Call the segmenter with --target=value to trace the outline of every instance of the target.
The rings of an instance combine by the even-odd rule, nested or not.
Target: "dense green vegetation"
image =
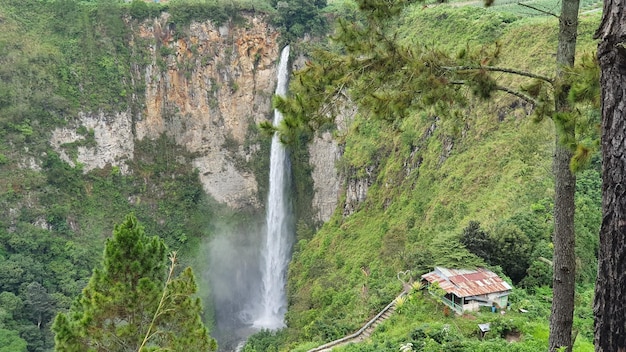
[[[172,350],[215,351],[217,346],[200,319],[201,307],[200,299],[194,296],[197,291],[194,275],[190,266],[178,273],[176,252],[169,252],[169,270],[166,263],[167,248],[163,240],[156,236],[148,237],[138,220],[131,214],[120,224],[115,226],[112,238],[106,241],[102,263],[95,270],[88,284],[74,303],[68,313],[58,313],[52,328],[55,333],[55,350],[69,352],[125,350]]]
[[[391,123],[367,118],[372,111],[362,110],[347,130],[335,133],[345,152],[337,167],[348,182],[363,182],[369,185],[366,201],[358,203],[344,195],[334,217],[317,232],[310,215],[311,188],[306,143],[311,135],[298,135],[293,147],[298,238],[289,277],[288,329],[277,332],[261,332],[252,338],[245,351],[304,350],[354,331],[401,291],[396,272],[409,269],[417,276],[437,265],[466,267],[486,264],[515,283],[511,313],[494,318],[488,311],[465,318],[445,316],[438,301],[414,292],[393,317],[379,328],[368,343],[342,348],[346,351],[397,351],[402,344],[412,343],[415,350],[502,351],[507,336],[517,335],[522,340],[506,347],[526,351],[546,349],[548,328],[551,242],[553,178],[550,171],[554,131],[550,121],[532,122],[527,108],[510,96],[498,95],[491,103],[469,99],[458,120],[443,119],[430,111],[412,110],[404,120]],[[351,1],[311,1],[254,1],[173,0],[165,4],[138,1],[4,0],[0,5],[0,203],[5,211],[0,214],[0,351],[50,351],[54,342],[50,328],[54,315],[69,308],[89,280],[113,224],[132,210],[150,234],[158,235],[170,249],[179,251],[182,264],[196,264],[201,242],[215,233],[217,225],[240,229],[255,227],[259,215],[247,210],[235,214],[206,195],[190,162],[192,156],[167,136],[136,142],[130,175],[110,166],[84,173],[81,165],[66,164],[48,143],[52,129],[72,123],[80,112],[141,112],[144,86],[139,80],[133,85],[132,66],[146,67],[145,48],[129,45],[133,24],[168,11],[172,25],[184,36],[185,26],[195,20],[242,21],[241,12],[261,12],[282,32],[281,41],[303,37],[307,28],[318,34],[326,27],[324,18],[339,16],[355,20],[359,17]],[[441,49],[455,51],[498,41],[503,65],[549,72],[554,69],[555,21],[544,17],[523,18],[506,6],[491,8],[438,6],[428,9],[416,4],[406,9],[397,25],[403,42],[410,43],[419,35]],[[575,322],[578,350],[589,350],[592,339],[591,286],[594,280],[600,208],[599,162],[593,157],[590,167],[578,173],[576,229],[579,286]],[[581,52],[592,51],[591,36],[598,18],[590,15],[581,20]],[[258,175],[260,199],[265,199],[267,161],[258,159],[245,166]],[[476,322],[494,321],[494,331],[482,342],[477,339]],[[93,132],[83,127],[84,144],[94,143]],[[250,128],[247,144],[260,139],[257,128]],[[65,145],[66,152],[75,154],[79,145]],[[268,144],[265,140],[258,155],[267,155]],[[351,212],[344,214],[344,202],[350,202]],[[516,313],[518,308],[529,310],[527,314]],[[210,290],[200,282],[200,290]]]
[[[467,98],[461,106],[436,105],[434,110],[416,108],[402,115],[396,112],[404,108],[385,103],[386,90],[375,91],[360,102],[361,110],[348,130],[338,133],[346,148],[339,166],[349,180],[370,184],[366,200],[358,204],[355,211],[347,216],[341,205],[333,218],[311,238],[302,239],[297,246],[290,272],[288,326],[287,333],[265,337],[290,349],[303,350],[354,332],[400,291],[400,283],[395,280],[395,273],[409,269],[416,275],[432,270],[432,266],[467,267],[486,265],[510,278],[516,287],[516,294],[533,301],[543,301],[551,283],[553,184],[550,161],[554,148],[554,128],[551,121],[536,122],[529,118],[530,111],[509,95],[497,95],[488,103]],[[546,17],[524,18],[501,9],[461,8],[442,6],[431,8],[416,5],[406,7],[396,28],[400,42],[409,45],[425,45],[463,55],[472,50],[481,50],[486,60],[490,60],[489,43],[499,42],[499,66],[548,74],[556,67],[552,56],[556,46],[556,22]],[[599,167],[597,155],[587,170],[578,172],[576,228],[577,248],[578,295],[586,297],[586,304],[577,306],[575,320],[578,348],[591,348],[592,334],[589,301],[596,268],[597,236],[600,220]],[[296,80],[291,91],[317,94],[300,88],[298,82],[317,78],[329,87],[314,85],[322,98],[343,82],[341,76],[332,77],[311,65],[314,73]],[[579,33],[579,53],[593,50],[592,34],[598,21],[597,17],[583,16]],[[394,89],[378,75],[363,73],[363,78],[351,86],[353,97],[375,85]],[[373,350],[397,350],[402,342],[410,342],[409,336],[393,337],[393,333],[381,333]],[[456,350],[479,351],[474,335],[465,331],[454,340],[460,340]],[[547,338],[532,342],[530,331],[515,348],[528,351],[547,348]],[[543,310],[537,321],[547,336],[549,311]],[[446,347],[431,346],[423,350],[450,350]],[[485,350],[499,350],[500,340]],[[594,125],[584,124],[591,134],[595,134]],[[402,330],[391,321],[389,331]],[[331,56],[320,55],[319,60],[332,60]],[[355,350],[365,350],[363,346],[355,346]],[[506,79],[507,84],[521,83]],[[421,324],[417,320],[407,325]]]
[[[543,323],[548,317],[550,310],[550,302],[545,299],[537,300],[536,296],[528,296],[520,291],[510,298],[515,301],[504,315],[491,313],[487,310],[465,315],[461,318],[445,314],[444,305],[425,292],[414,292],[401,304],[392,318],[377,328],[370,341],[362,344],[348,346],[337,349],[339,351],[398,351],[401,345],[412,344],[413,351],[475,351],[479,352],[496,351],[513,351],[526,352],[546,350],[548,331],[547,324]],[[578,338],[574,348],[577,351],[593,351],[591,340]],[[477,324],[490,323],[490,331],[481,339]],[[578,303],[591,307],[591,297],[587,296]],[[533,313],[519,313],[518,308],[531,309]],[[543,290],[542,294],[550,294],[550,290]],[[585,324],[591,324],[590,318]]]

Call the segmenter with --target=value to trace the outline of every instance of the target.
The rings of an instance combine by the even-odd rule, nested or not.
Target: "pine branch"
[[[496,86],[496,90],[499,90],[508,93],[517,97],[533,105],[534,106],[538,106],[539,102],[531,97],[526,95],[522,93],[503,86]]]
[[[145,340],[146,341],[147,341],[151,340],[154,336],[158,335],[162,335],[167,333],[166,332],[158,330],[156,330],[148,336]],[[159,351],[161,350],[160,348]]]
[[[111,348],[105,344],[98,340],[93,340],[93,341],[98,348],[98,351],[112,352],[116,349]],[[115,333],[113,333],[109,336],[113,337],[114,342],[118,344],[120,349],[126,349],[130,347]]]
[[[94,344],[100,349],[98,350],[103,350],[106,352],[111,352],[111,349],[110,349],[99,341],[94,341]],[[111,335],[113,336],[117,339],[116,343],[117,341],[121,346],[122,347],[126,347],[125,344],[123,344],[115,334]]]
[[[518,91],[513,90],[507,87],[497,85],[493,88],[496,90],[502,91],[515,96],[533,105],[534,106],[538,106],[539,102],[531,97],[524,94]],[[464,85],[468,84],[467,81],[451,81],[448,83],[452,84],[459,85]]]
[[[530,72],[524,71],[508,68],[489,66],[443,66],[442,69],[455,72],[462,71],[474,71],[481,70],[493,72],[499,72],[508,73],[531,78],[539,79],[551,84],[554,84],[554,79],[546,76],[535,74]]]
[[[165,299],[167,296],[168,286],[171,281],[174,270],[176,263],[176,257],[177,251],[172,251],[169,258],[171,263],[170,268],[167,279],[164,286],[162,295],[158,306],[155,312],[149,327],[141,344],[137,352],[141,352],[141,351],[147,342],[154,334],[151,334],[151,332],[154,327],[157,317],[159,316],[164,304]]]
[[[331,92],[325,95],[322,101],[323,102],[331,101],[330,102],[330,104],[334,104],[339,98],[338,97],[339,93],[345,88],[345,82],[340,85],[340,86],[336,88]]]

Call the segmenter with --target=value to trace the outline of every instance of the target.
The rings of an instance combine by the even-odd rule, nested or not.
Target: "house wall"
[[[487,299],[491,301],[496,303],[497,306],[501,308],[505,308],[507,306],[508,300],[508,292],[504,293],[505,292],[497,292],[499,293],[494,293],[487,295]]]
[[[471,301],[463,305],[463,311],[478,311],[480,306],[478,301]]]

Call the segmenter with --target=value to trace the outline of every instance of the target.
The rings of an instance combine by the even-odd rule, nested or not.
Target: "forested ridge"
[[[330,120],[315,126],[317,132],[332,131],[342,151],[336,170],[344,179],[339,204],[330,221],[320,226],[304,215],[311,204],[300,204],[297,239],[288,280],[287,329],[255,334],[243,351],[304,351],[357,330],[402,290],[397,272],[410,270],[414,280],[435,266],[462,267],[487,266],[514,284],[509,313],[492,317],[488,311],[467,317],[450,316],[437,300],[415,290],[366,343],[337,349],[343,351],[396,351],[411,342],[415,351],[547,350],[551,294],[552,227],[554,184],[552,173],[555,128],[551,119],[536,120],[531,104],[505,92],[495,92],[487,101],[467,94],[463,105],[448,103],[454,119],[422,106],[409,107],[402,119],[386,119],[375,101],[352,102],[361,108],[346,127],[338,130]],[[79,113],[90,111],[142,111],[144,86],[133,75],[132,64],[147,65],[144,52],[130,44],[133,28],[141,21],[168,12],[171,22],[184,36],[184,27],[195,21],[233,22],[246,26],[240,14],[253,12],[264,16],[281,32],[280,41],[295,43],[296,52],[312,58],[316,49],[336,50],[336,41],[300,41],[309,30],[318,35],[337,19],[363,20],[352,1],[172,1],[162,4],[138,1],[8,0],[0,2],[0,201],[4,210],[0,216],[0,351],[49,351],[55,346],[51,325],[58,312],[67,312],[86,286],[115,227],[132,211],[142,223],[148,236],[159,235],[168,249],[178,251],[178,260],[193,267],[199,280],[199,295],[206,298],[210,289],[202,278],[202,244],[222,226],[240,231],[259,226],[259,210],[234,212],[205,194],[190,160],[193,156],[168,136],[137,141],[130,175],[111,165],[84,173],[80,164],[68,165],[49,144],[51,130],[71,123]],[[404,8],[393,25],[398,43],[421,45],[456,54],[484,51],[485,59],[498,51],[498,65],[547,74],[553,71],[558,20],[528,8],[496,1],[494,7],[412,3]],[[596,149],[599,112],[581,103],[581,128],[589,131],[578,142],[589,150],[589,163],[577,172],[576,205],[576,272],[575,351],[593,351],[592,296],[596,273],[600,211],[600,156]],[[580,16],[578,56],[593,55],[598,14]],[[313,189],[307,167],[297,169],[295,187],[302,200]],[[293,155],[306,161],[306,145],[316,131],[298,131]],[[95,143],[92,130],[82,128],[83,142],[63,146],[71,156],[81,146]],[[493,331],[482,341],[478,338],[476,324],[490,319]],[[204,323],[213,326],[210,301],[205,299]],[[555,11],[552,5],[538,0],[529,4],[547,11]],[[257,162],[254,172],[265,178],[263,162]],[[526,85],[515,78],[502,78],[504,83]],[[363,76],[361,84],[385,84]],[[353,189],[366,190],[363,198],[354,198]],[[298,74],[293,77],[292,90],[298,93]],[[268,143],[254,130],[254,135],[266,149]],[[160,53],[163,60],[172,53],[163,47]],[[583,3],[582,10],[593,8],[594,2]]]

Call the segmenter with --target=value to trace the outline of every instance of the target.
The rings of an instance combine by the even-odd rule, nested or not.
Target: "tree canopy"
[[[113,237],[106,241],[101,267],[95,269],[89,283],[67,313],[58,314],[52,329],[55,333],[55,349],[61,351],[108,351],[112,350],[155,351],[173,350],[178,351],[216,351],[216,342],[210,337],[200,318],[201,305],[198,297],[194,297],[196,286],[192,270],[188,267],[175,277],[176,253],[169,254],[170,266],[167,271],[166,246],[158,236],[148,237],[134,215],[128,215],[122,223],[115,226]]]

